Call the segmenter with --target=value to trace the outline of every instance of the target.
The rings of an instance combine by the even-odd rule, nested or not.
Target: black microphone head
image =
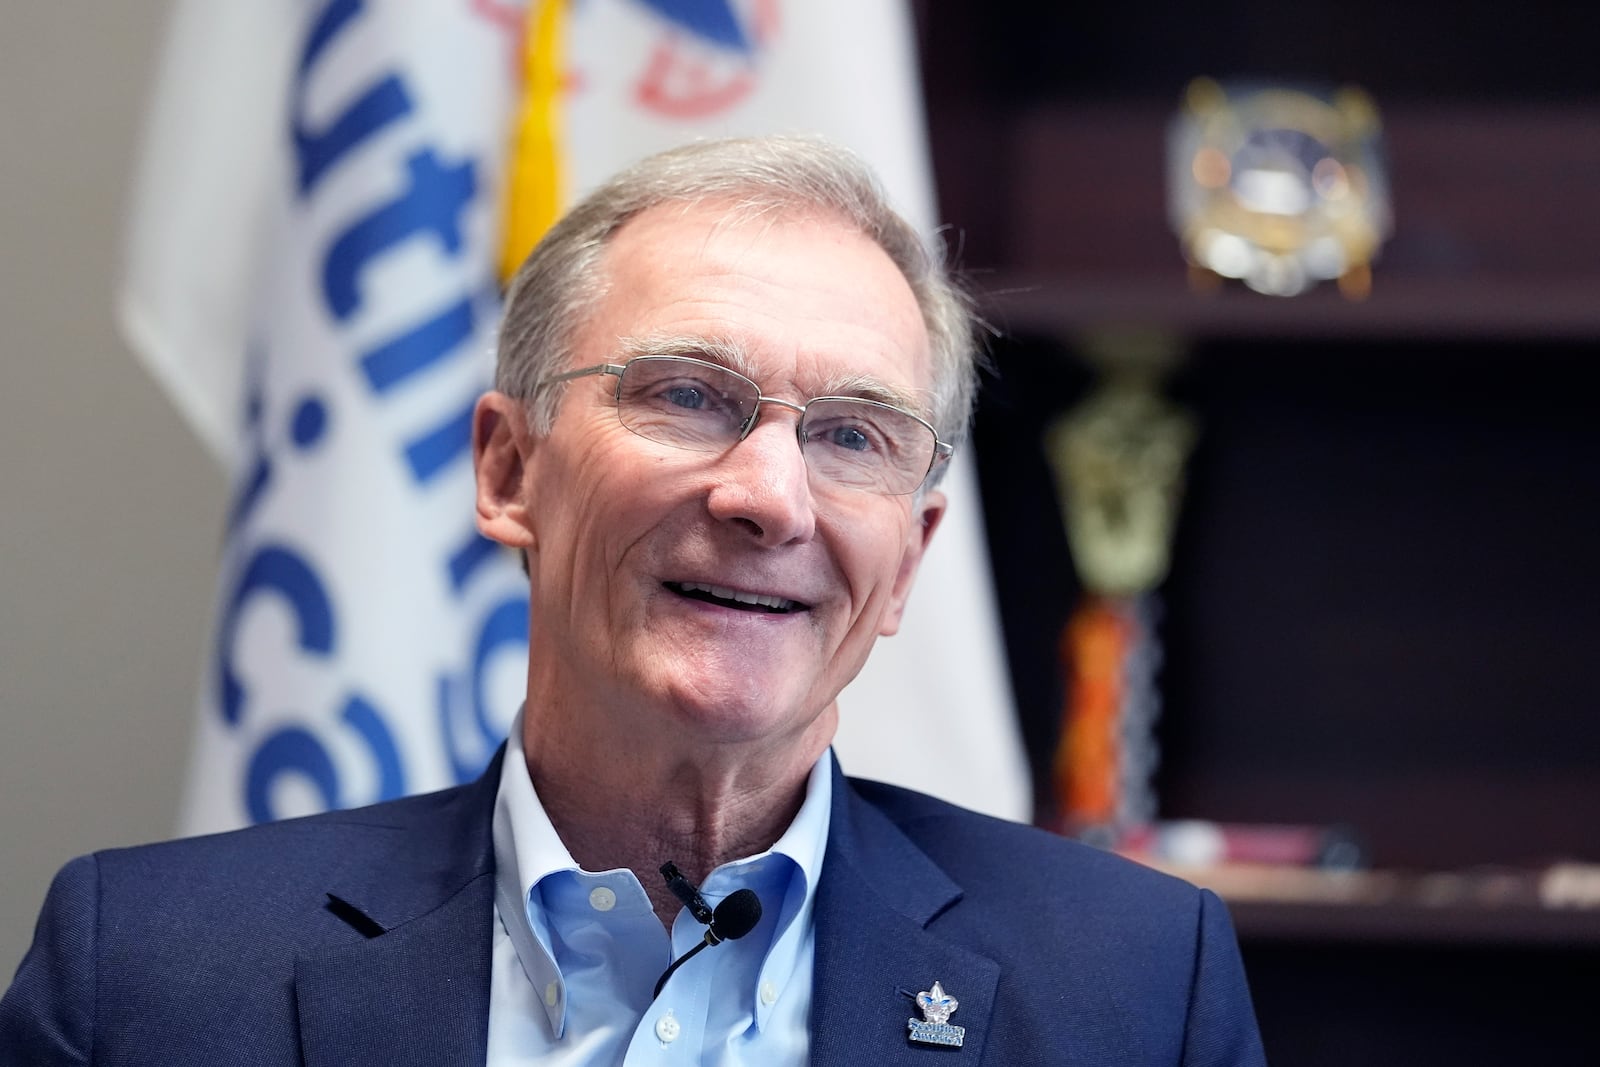
[[[747,887],[733,892],[715,907],[709,929],[721,940],[741,938],[750,932],[759,923],[762,913],[761,903],[755,892]]]

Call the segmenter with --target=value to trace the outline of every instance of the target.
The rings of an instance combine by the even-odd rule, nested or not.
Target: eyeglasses
[[[802,405],[762,395],[756,382],[723,366],[688,356],[639,356],[623,364],[607,363],[550,376],[536,383],[535,390],[585,376],[614,374],[618,379],[615,394],[619,421],[630,431],[648,440],[693,451],[720,453],[747,437],[757,424],[762,404],[772,404],[798,412],[797,437],[809,471],[839,485],[891,495],[908,495],[918,490],[934,468],[952,456],[953,446],[939,440],[933,425],[900,407],[868,399],[838,396],[817,397]]]

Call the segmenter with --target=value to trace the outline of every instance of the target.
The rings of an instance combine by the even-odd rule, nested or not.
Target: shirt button
[[[609,888],[601,886],[592,890],[589,895],[589,902],[596,911],[606,912],[612,910],[616,902],[616,894]]]
[[[775,987],[769,980],[761,983],[759,994],[761,1002],[765,1005],[769,1006],[775,1003],[778,995]]]
[[[654,1029],[656,1035],[663,1043],[671,1043],[678,1037],[681,1031],[680,1023],[669,1013],[657,1019]]]
[[[547,1005],[552,1007],[556,1006],[560,998],[560,990],[557,981],[551,981],[546,987],[544,993],[544,1000]]]

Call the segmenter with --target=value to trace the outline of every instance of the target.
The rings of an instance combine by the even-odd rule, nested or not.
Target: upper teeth
[[[684,582],[680,585],[685,592],[704,591],[717,598],[777,609],[791,609],[799,606],[796,602],[781,597],[741,591],[702,583]]]

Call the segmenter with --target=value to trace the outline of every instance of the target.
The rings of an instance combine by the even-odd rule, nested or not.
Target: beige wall
[[[166,7],[164,0],[7,3],[0,15],[0,430],[0,988],[6,986],[30,939],[35,915],[54,870],[76,853],[170,835],[188,746],[197,671],[207,626],[225,480],[120,340],[112,320],[112,287],[120,243],[122,205]]]

